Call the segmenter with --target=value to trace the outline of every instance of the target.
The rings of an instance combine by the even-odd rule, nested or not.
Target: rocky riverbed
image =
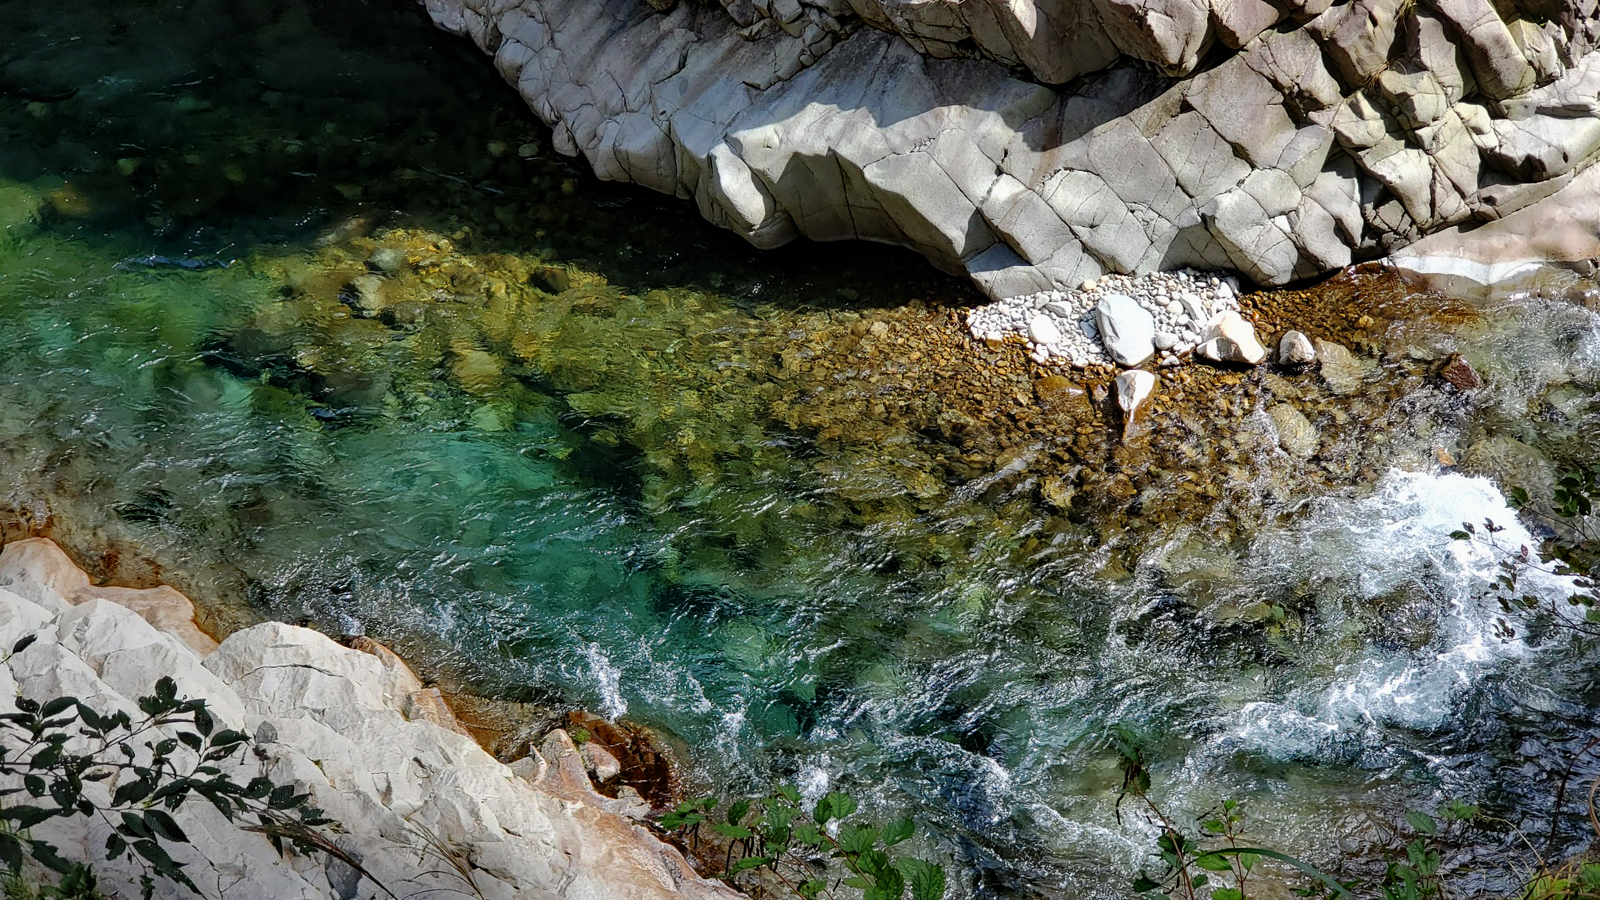
[[[504,254],[478,254],[437,233],[388,231],[332,245],[311,260],[266,258],[251,263],[289,286],[285,302],[266,308],[217,350],[219,362],[300,391],[309,389],[327,409],[322,415],[360,415],[357,410],[425,403],[427,380],[443,372],[471,395],[497,396],[521,382],[538,385],[559,398],[567,414],[584,417],[588,440],[638,460],[647,509],[673,521],[680,491],[690,484],[722,483],[741,491],[726,459],[772,462],[751,431],[794,434],[823,448],[830,457],[856,460],[857,472],[816,472],[835,484],[839,505],[829,516],[926,515],[960,499],[952,485],[987,483],[984,492],[1031,521],[1041,513],[1108,542],[1138,523],[1204,518],[1247,531],[1296,496],[1372,479],[1384,466],[1429,464],[1464,454],[1446,421],[1395,431],[1392,416],[1423,404],[1451,408],[1450,397],[1480,385],[1445,377],[1455,356],[1396,343],[1425,321],[1472,320],[1470,308],[1438,296],[1418,295],[1380,267],[1351,273],[1313,291],[1238,295],[1220,279],[1196,312],[1213,319],[1241,310],[1260,323],[1260,341],[1274,348],[1296,331],[1315,343],[1317,360],[1197,360],[1200,364],[1164,372],[1152,399],[1130,431],[1112,379],[1120,368],[1103,363],[1075,373],[1040,359],[1041,343],[1014,330],[997,338],[986,317],[998,309],[949,307],[935,298],[912,299],[903,309],[803,311],[798,316],[721,307],[692,291],[658,291],[639,296],[582,267]],[[1147,298],[1135,313],[1184,301],[1112,278],[1099,288],[1027,308],[1034,316],[1061,302],[1073,310],[1129,290]],[[473,414],[472,427],[496,431],[519,414],[511,407],[490,405]],[[1396,442],[1371,444],[1360,436],[1372,432],[1396,433]],[[1288,468],[1264,463],[1281,454],[1305,463]]]

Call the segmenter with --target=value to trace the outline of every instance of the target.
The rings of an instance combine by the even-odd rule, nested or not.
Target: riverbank
[[[71,695],[102,714],[131,708],[163,678],[174,679],[180,695],[204,699],[218,726],[251,735],[256,754],[238,762],[240,784],[260,771],[304,794],[336,824],[329,832],[343,856],[276,850],[268,836],[223,820],[205,803],[189,803],[171,812],[187,841],[167,847],[205,898],[237,894],[281,898],[420,896],[446,890],[480,897],[735,898],[738,894],[698,877],[676,850],[658,841],[641,820],[651,808],[626,788],[614,799],[598,793],[586,769],[608,780],[618,775],[596,744],[580,748],[559,728],[508,766],[496,760],[469,738],[436,688],[425,688],[404,662],[377,643],[363,640],[348,649],[309,629],[267,622],[217,640],[197,629],[189,600],[168,587],[137,589],[95,586],[52,541],[32,539],[9,542],[0,553],[0,641],[9,646],[30,635],[32,643],[4,659],[5,695],[40,702]],[[107,825],[70,819],[34,829],[33,838],[50,841],[67,859],[93,867],[105,892],[131,893],[147,870],[137,857],[104,858]],[[156,897],[193,896],[184,886],[158,877]],[[99,804],[124,785],[115,776],[93,789]]]

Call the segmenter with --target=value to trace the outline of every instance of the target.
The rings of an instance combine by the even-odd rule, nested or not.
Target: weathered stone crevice
[[[1339,4],[1205,0],[1017,0],[1007,4],[920,0],[751,0],[647,5],[639,0],[424,0],[435,22],[478,41],[553,131],[556,149],[586,158],[601,178],[631,181],[696,201],[705,217],[767,248],[802,235],[817,240],[864,239],[909,245],[949,271],[966,271],[990,296],[1011,296],[1118,272],[1225,264],[1266,285],[1304,278],[1391,250],[1434,230],[1496,219],[1553,191],[1600,156],[1600,64],[1590,52],[1597,29],[1593,4],[1566,3],[1542,20],[1501,13],[1487,0],[1349,0]],[[1034,77],[1023,81],[1007,70],[1021,65]]]

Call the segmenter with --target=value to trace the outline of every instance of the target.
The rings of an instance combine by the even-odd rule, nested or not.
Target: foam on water
[[[1399,588],[1426,597],[1433,619],[1419,624],[1429,637],[1410,650],[1368,645],[1349,655],[1336,651],[1308,664],[1325,669],[1325,677],[1306,679],[1279,700],[1247,702],[1233,714],[1233,723],[1215,736],[1210,749],[1249,750],[1277,759],[1337,758],[1383,749],[1389,728],[1428,732],[1455,726],[1485,677],[1511,661],[1523,660],[1532,652],[1520,638],[1503,638],[1494,625],[1501,611],[1491,589],[1506,553],[1483,540],[1457,540],[1450,535],[1470,522],[1484,535],[1489,521],[1504,530],[1494,536],[1504,549],[1538,545],[1495,486],[1486,479],[1449,472],[1390,471],[1370,496],[1357,500],[1330,499],[1318,502],[1298,524],[1261,541],[1257,583],[1316,571],[1324,581],[1354,587],[1342,613],[1322,626],[1331,634],[1346,626],[1363,602],[1379,601]],[[1563,599],[1575,590],[1569,580],[1533,570],[1524,576],[1521,588],[1547,598]]]
[[[584,650],[584,657],[587,661],[598,697],[598,711],[606,718],[614,721],[627,714],[628,703],[621,693],[620,685],[622,672],[620,668],[612,664],[599,644],[590,642]]]

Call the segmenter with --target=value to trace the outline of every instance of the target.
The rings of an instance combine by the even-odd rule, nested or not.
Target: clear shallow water
[[[1149,734],[1159,796],[1193,814],[1228,795],[1247,798],[1261,838],[1328,861],[1330,830],[1372,839],[1364,816],[1463,795],[1516,822],[1541,823],[1559,753],[1594,727],[1589,660],[1574,648],[1501,642],[1489,633],[1496,609],[1478,593],[1494,562],[1447,537],[1463,520],[1514,522],[1490,481],[1413,462],[1338,496],[1311,497],[1246,543],[1219,545],[1200,527],[1151,530],[1133,578],[1103,576],[1110,551],[977,485],[930,483],[935,446],[892,432],[878,453],[849,455],[774,425],[767,407],[794,399],[775,378],[723,375],[775,369],[765,351],[913,296],[964,296],[911,259],[862,248],[812,248],[759,256],[693,220],[693,210],[597,185],[540,151],[525,160],[515,148],[544,142],[479,59],[405,13],[383,18],[363,4],[265,4],[181,11],[85,5],[67,17],[0,2],[0,25],[29,36],[5,56],[0,85],[0,482],[11,508],[48,510],[77,547],[137,546],[226,619],[260,615],[366,630],[497,696],[571,703],[660,726],[693,748],[692,771],[703,779],[756,785],[767,773],[856,790],[934,825],[930,850],[951,858],[976,896],[1118,896],[1149,840],[1139,823],[1117,824],[1109,726],[1129,722]],[[1409,416],[1452,423],[1441,441],[1503,462],[1497,471],[1537,479],[1541,457],[1594,458],[1600,354],[1594,315],[1560,297],[1508,303],[1475,324],[1412,338],[1466,351],[1492,385],[1472,415],[1425,406]],[[610,280],[505,308],[438,303],[408,327],[352,315],[345,287],[367,252],[363,234],[392,224],[458,236],[489,280],[561,259]]]

